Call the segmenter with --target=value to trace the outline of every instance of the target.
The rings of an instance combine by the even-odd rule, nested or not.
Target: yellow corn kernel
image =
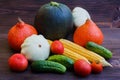
[[[66,48],[64,48],[64,52],[63,55],[64,55],[74,60],[74,61],[80,59],[82,59],[88,62],[89,63],[90,63],[86,58],[70,50]]]

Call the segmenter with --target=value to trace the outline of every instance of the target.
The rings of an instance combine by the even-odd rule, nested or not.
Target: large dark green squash
[[[64,38],[72,31],[73,25],[73,19],[71,11],[67,6],[61,3],[53,2],[49,2],[51,3],[46,4],[41,7],[40,8],[38,11],[37,15],[36,13],[34,24],[39,33],[43,34],[44,37],[48,39],[54,40],[62,38]]]

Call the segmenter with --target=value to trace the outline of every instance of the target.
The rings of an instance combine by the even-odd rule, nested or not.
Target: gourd
[[[37,30],[34,28],[35,27],[25,22],[20,18],[18,18],[18,21],[15,25],[11,27],[8,33],[8,42],[11,48],[17,51],[20,51],[21,49],[21,45],[27,37],[31,36],[33,34],[38,34]]]
[[[74,24],[76,27],[79,27],[83,25],[83,23],[84,25],[87,19],[91,19],[90,15],[87,10],[81,7],[75,7],[72,12]]]
[[[66,37],[72,30],[73,26],[73,17],[71,11],[68,6],[67,6],[64,4],[55,2],[51,2],[47,4],[45,4],[42,6],[40,8],[37,13],[35,17],[34,24],[34,25],[40,34],[41,32],[42,36],[43,34],[45,38],[52,40],[54,40]]]
[[[48,42],[44,37],[43,35],[33,35],[29,37],[25,39],[25,40],[21,46],[21,52],[24,56],[25,55],[26,58],[30,61],[43,60],[47,59],[50,53],[50,46]]]

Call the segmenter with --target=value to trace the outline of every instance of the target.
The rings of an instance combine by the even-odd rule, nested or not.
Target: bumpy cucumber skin
[[[51,61],[46,61],[48,60],[44,61],[46,60],[40,60],[32,62],[31,66],[31,70],[34,72],[47,72],[60,73],[65,73],[66,71],[66,67],[63,65],[59,63]]]
[[[53,55],[49,57],[48,60],[50,61],[54,61],[62,64],[63,65],[69,70],[73,68],[74,61],[68,57],[63,55]]]
[[[104,47],[93,42],[88,42],[85,47],[89,50],[90,50],[100,55],[106,59],[110,59],[112,56],[112,52]]]

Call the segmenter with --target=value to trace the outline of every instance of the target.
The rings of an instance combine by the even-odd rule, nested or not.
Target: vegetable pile
[[[85,77],[93,73],[97,74],[102,72],[105,66],[106,67],[112,67],[112,66],[107,60],[112,58],[112,52],[106,48],[101,45],[104,40],[104,36],[102,32],[98,26],[93,22],[88,11],[84,9],[81,7],[75,7],[72,12],[67,5],[60,3],[55,2],[51,2],[42,6],[41,6],[37,13],[35,17],[34,26],[29,25],[24,22],[19,18],[19,22],[9,30],[8,35],[8,42],[11,48],[18,51],[18,53],[14,53],[8,60],[8,63],[9,67],[12,71],[16,71],[18,72],[25,71],[30,65],[30,68],[33,73],[35,72],[39,73],[46,72],[58,73],[63,74],[68,70],[72,72],[74,71],[76,75],[83,77]],[[77,27],[73,34],[73,41],[72,41],[65,39],[70,32],[73,31],[73,26]],[[31,64],[27,63],[31,61]]]

